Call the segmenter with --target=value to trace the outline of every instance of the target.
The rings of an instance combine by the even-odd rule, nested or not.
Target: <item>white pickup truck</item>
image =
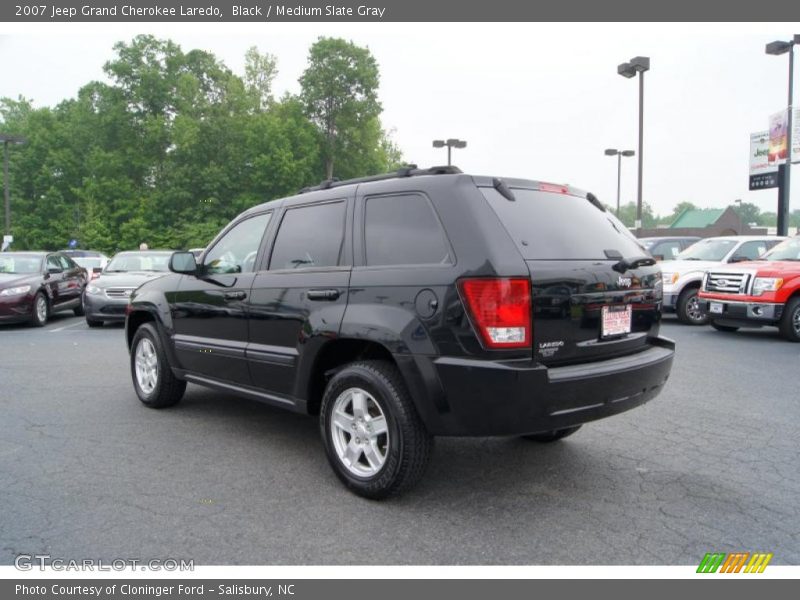
[[[723,264],[754,260],[778,243],[787,238],[783,237],[763,235],[765,236],[728,236],[702,239],[677,255],[676,259],[662,262],[663,294],[663,307],[665,312],[676,312],[679,320],[684,323],[692,325],[705,325],[708,321],[708,316],[701,312],[697,296],[705,271]]]

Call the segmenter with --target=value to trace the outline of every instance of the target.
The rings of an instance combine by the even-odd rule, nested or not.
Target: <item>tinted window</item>
[[[64,267],[59,260],[59,257],[56,255],[51,255],[47,257],[47,268],[50,269],[63,270]]]
[[[281,223],[274,246],[270,263],[270,269],[293,269],[307,267],[320,267],[335,266],[339,264],[344,238],[345,202],[323,204],[294,208],[286,211]]]
[[[672,242],[663,242],[654,246],[650,250],[651,254],[660,256],[666,260],[673,260],[681,250],[680,246],[680,242],[674,241]]]
[[[604,250],[616,250],[626,258],[641,256],[645,253],[638,242],[622,223],[610,212],[600,210],[585,198],[564,194],[521,189],[513,189],[516,201],[509,201],[493,188],[482,188],[481,190],[513,239],[523,257],[527,259],[571,259],[608,260]]]
[[[253,272],[259,247],[272,213],[265,213],[242,221],[229,230],[204,257],[204,263],[207,274],[238,273]]]
[[[444,264],[452,262],[445,236],[439,221],[427,198],[420,195],[395,195],[389,196],[368,198],[366,204],[365,229],[366,265],[435,264]]]

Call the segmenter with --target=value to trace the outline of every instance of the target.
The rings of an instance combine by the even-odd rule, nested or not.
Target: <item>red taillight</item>
[[[459,288],[469,314],[480,335],[485,346],[492,349],[529,347],[531,338],[531,315],[530,282],[527,278],[476,278],[459,280]]]

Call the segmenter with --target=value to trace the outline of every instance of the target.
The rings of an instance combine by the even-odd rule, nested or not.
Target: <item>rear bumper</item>
[[[783,304],[768,302],[734,301],[724,299],[708,298],[699,298],[699,305],[702,312],[715,321],[723,321],[727,323],[735,323],[746,326],[755,326],[776,324],[780,321],[783,311]],[[711,312],[711,304],[721,306],[721,312]]]
[[[445,357],[431,360],[445,396],[436,419],[424,419],[433,435],[468,436],[516,435],[560,429],[607,417],[639,406],[658,395],[669,377],[674,355],[674,342],[665,338],[654,338],[648,349],[635,354],[607,360],[571,366],[549,368],[529,361],[513,361],[499,362]]]

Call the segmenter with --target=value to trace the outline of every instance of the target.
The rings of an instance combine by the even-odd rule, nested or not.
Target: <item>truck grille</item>
[[[713,292],[737,294],[741,294],[745,293],[750,275],[745,274],[727,273],[716,273],[710,272],[707,277],[706,283],[705,287],[706,291]]]
[[[106,293],[107,297],[112,298],[129,298],[135,288],[107,288]]]

